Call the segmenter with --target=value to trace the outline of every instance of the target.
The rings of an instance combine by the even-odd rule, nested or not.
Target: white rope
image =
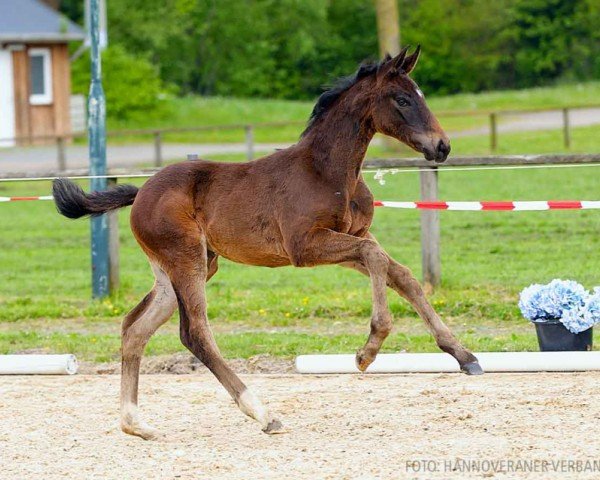
[[[156,171],[152,173],[144,174],[122,174],[102,175],[98,175],[64,176],[40,177],[22,177],[4,178],[0,178],[0,182],[34,181],[50,181],[54,180],[58,178],[65,178],[73,180],[84,179],[99,179],[122,178],[148,178],[155,175]]]
[[[384,168],[363,170],[363,174],[374,174],[374,179],[380,183],[380,185],[385,185],[385,181],[384,176],[389,174],[394,175],[398,173],[413,173],[423,171],[454,172],[500,170],[515,170],[530,169],[553,168],[597,167],[600,167],[600,163],[594,164],[561,164],[539,165],[524,165],[502,166],[461,167],[452,167],[426,168],[419,167],[401,168]]]

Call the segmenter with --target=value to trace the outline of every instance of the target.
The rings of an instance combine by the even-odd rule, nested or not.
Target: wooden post
[[[396,56],[400,50],[400,29],[398,5],[397,0],[375,0],[376,18],[380,56],[382,58],[388,53],[392,56]]]
[[[432,293],[435,287],[439,285],[441,278],[440,247],[440,236],[439,213],[435,210],[421,210],[421,234],[422,256],[423,283],[426,294]],[[434,167],[420,170],[420,179],[421,199],[424,201],[436,201],[438,198],[438,170]]]
[[[562,108],[563,124],[563,132],[564,146],[566,150],[570,149],[571,145],[570,125],[569,110],[568,108]]]
[[[155,159],[154,164],[155,167],[162,167],[162,138],[161,131],[154,131],[154,150],[155,156],[154,154]]]
[[[490,146],[491,152],[496,152],[497,148],[497,115],[495,112],[491,112],[489,117],[490,123]]]
[[[118,210],[115,210],[107,214],[108,219],[109,239],[109,291],[113,293],[118,290],[120,282],[120,251],[118,215]],[[117,185],[117,178],[108,178],[108,186],[113,187]]]
[[[92,191],[103,191],[107,188],[106,171],[106,106],[105,97],[102,85],[100,45],[99,36],[99,0],[90,0],[90,16],[89,21],[91,37],[91,82],[88,103],[88,126],[90,161],[90,176],[99,178],[91,178],[90,186]],[[92,271],[92,294],[94,298],[102,298],[109,295],[109,235],[107,214],[91,218],[91,249]]]
[[[245,127],[245,136],[247,152],[247,159],[248,161],[253,160],[254,154],[254,136],[253,127],[252,125],[248,125],[246,126]]]
[[[380,58],[384,58],[387,53],[393,57],[399,54],[401,47],[398,0],[374,0],[379,50]],[[391,152],[399,152],[402,148],[400,143],[396,140],[387,136],[382,136],[381,140],[385,149]]]
[[[67,170],[66,162],[65,139],[63,136],[56,137],[57,147],[57,154],[58,168],[61,172]]]

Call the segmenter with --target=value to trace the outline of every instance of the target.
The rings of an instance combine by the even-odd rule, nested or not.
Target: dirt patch
[[[140,398],[144,417],[165,435],[160,441],[148,442],[122,434],[118,428],[118,375],[88,375],[45,377],[0,377],[0,461],[3,479],[60,478],[146,479],[151,478],[297,479],[416,478],[439,479],[489,478],[574,479],[599,477],[598,465],[584,463],[598,458],[599,388],[600,374],[490,374],[478,377],[449,374],[311,376],[289,375],[248,375],[242,376],[279,416],[289,433],[270,437],[260,432],[259,426],[241,414],[212,375],[152,375],[142,377]]]
[[[179,353],[175,354],[151,356],[144,357],[141,368],[141,374],[177,374],[208,373],[207,368],[195,357],[188,353]],[[294,360],[280,358],[267,355],[257,355],[246,359],[229,359],[228,364],[238,373],[243,374],[266,373],[273,374],[294,373]],[[119,374],[121,369],[120,362],[101,363],[81,362],[79,370],[79,374]]]

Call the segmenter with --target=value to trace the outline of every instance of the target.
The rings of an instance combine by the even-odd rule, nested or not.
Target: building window
[[[53,100],[52,91],[52,69],[51,62],[52,58],[50,49],[44,48],[33,48],[28,50],[30,63],[30,104],[35,105],[46,105],[51,104]]]

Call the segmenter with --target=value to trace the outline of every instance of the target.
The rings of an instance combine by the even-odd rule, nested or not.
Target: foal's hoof
[[[467,374],[468,375],[480,375],[484,374],[484,372],[478,361],[474,361],[465,364],[461,366],[461,371]]]
[[[375,359],[372,355],[367,354],[364,349],[360,349],[357,353],[355,359],[357,368],[362,372],[365,372],[366,370]]]
[[[121,430],[125,433],[130,435],[137,436],[145,440],[158,440],[161,436],[160,432],[156,429],[151,427],[147,424],[142,422],[137,422],[134,424],[121,423]]]
[[[274,419],[269,422],[267,426],[262,429],[263,432],[267,434],[277,434],[286,433],[286,432],[281,422],[275,419]]]

